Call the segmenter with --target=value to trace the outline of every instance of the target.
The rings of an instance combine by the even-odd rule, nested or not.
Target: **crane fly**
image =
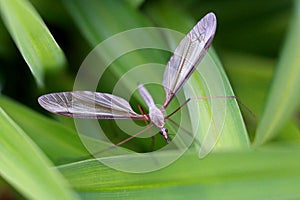
[[[171,101],[184,85],[203,58],[211,44],[215,34],[217,22],[214,13],[211,12],[204,16],[190,31],[180,42],[167,64],[163,77],[162,85],[165,92],[165,97],[163,105],[160,108],[156,106],[152,97],[145,87],[142,84],[138,85],[138,90],[140,95],[145,102],[149,109],[149,114],[144,113],[138,114],[132,109],[128,101],[120,97],[106,93],[87,91],[78,91],[54,93],[44,95],[38,98],[39,104],[45,109],[53,113],[74,118],[105,119],[128,119],[149,121],[151,124],[144,130],[117,144],[118,145],[122,144],[146,130],[149,130],[149,127],[154,126],[160,129],[160,133],[169,144],[170,140],[168,135],[168,131],[165,127],[165,120],[181,108],[182,106],[169,115],[165,115],[165,110]],[[183,104],[185,104],[191,99],[189,99]]]

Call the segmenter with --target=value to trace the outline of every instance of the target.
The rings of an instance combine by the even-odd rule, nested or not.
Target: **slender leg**
[[[194,138],[194,135],[189,131],[181,126],[173,120],[170,118],[167,119],[171,122],[177,127],[182,130],[186,133],[192,138]],[[201,145],[201,144],[199,140],[195,139],[195,141],[200,147]]]
[[[210,99],[213,98],[228,98],[237,99],[236,96],[206,96],[202,97],[197,97],[189,98],[176,109],[171,113],[164,118],[167,119],[171,122],[176,126],[185,132],[192,138],[194,138],[194,135],[190,132],[184,128],[180,126],[180,125],[170,118],[173,115],[177,112],[189,102],[192,100]],[[200,141],[196,140],[195,140],[198,145],[201,146],[201,145]],[[212,121],[212,122],[215,129],[216,129],[215,126],[216,126],[213,118]]]
[[[170,114],[165,117],[165,119],[168,119],[177,112],[191,100],[191,98],[188,98],[187,100],[176,109]]]
[[[245,108],[252,116],[253,117],[256,119],[257,117],[255,113],[247,106],[237,97],[235,96],[209,96],[205,97],[199,97],[189,98],[192,100],[207,99],[211,98],[209,99],[214,98],[229,98],[236,99],[236,100],[238,103],[239,104]]]
[[[193,100],[210,99],[217,98],[231,98],[236,99],[240,102],[237,98],[236,96],[205,96],[201,97],[193,97],[189,98],[182,104],[170,114],[165,117],[167,119],[173,115],[184,106],[190,101]],[[243,105],[247,108],[244,104],[240,103]]]
[[[182,104],[170,114],[165,117],[165,119],[167,119],[171,122],[176,126],[185,132],[191,137],[193,137],[193,134],[187,130],[180,126],[173,120],[170,117],[173,115],[184,106],[189,102],[192,100],[210,99],[215,98],[227,98],[234,99],[241,105],[256,119],[256,116],[252,110],[243,103],[242,102],[242,101],[235,96],[206,96],[202,97],[195,97],[189,98]],[[212,125],[214,130],[215,128],[215,132],[218,132],[215,122],[213,116],[212,118]],[[201,146],[201,145],[200,141],[196,140],[197,144]]]
[[[146,126],[146,128],[133,135],[118,143],[109,147],[104,149],[97,152],[94,152],[92,155],[100,154],[105,152],[109,150],[111,150],[119,146],[120,146],[125,143],[136,137],[141,134],[150,129],[153,125],[150,124]]]
[[[91,156],[85,156],[74,159],[74,161],[72,158],[72,162],[77,162],[82,160],[91,159],[93,157],[97,157],[95,156],[98,155],[110,150],[111,150],[118,147],[134,138],[139,135],[148,130],[154,125],[151,124],[149,125],[144,129],[135,134],[124,140],[114,145],[108,147],[96,152],[91,153],[92,157]]]
[[[151,149],[149,150],[153,151],[155,146],[155,139],[154,135],[152,136],[151,137]],[[140,114],[146,115],[145,111],[143,109],[140,105],[138,105],[139,111],[142,113]],[[148,122],[145,118],[144,121],[147,126],[148,124]]]

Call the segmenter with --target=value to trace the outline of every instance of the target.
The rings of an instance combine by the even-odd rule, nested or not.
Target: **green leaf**
[[[243,102],[246,105],[257,115],[260,116],[263,106],[263,102],[266,97],[267,92],[269,87],[273,72],[273,67],[275,63],[274,59],[266,58],[268,57],[256,56],[251,54],[232,52],[222,53],[222,60],[235,91],[237,95]],[[252,100],[255,96],[255,101]],[[255,119],[251,116],[252,120]]]
[[[67,9],[73,18],[83,35],[93,47],[103,40],[114,34],[130,29],[139,27],[140,26],[144,26],[148,24],[146,19],[144,17],[125,1],[111,1],[107,0],[99,1],[93,0],[86,2],[78,0],[72,1],[64,1]],[[122,22],[120,21],[122,18]]]
[[[77,199],[75,194],[68,188],[68,185],[62,176],[58,172],[51,169],[52,165],[48,159],[19,126],[0,108],[0,153],[0,170],[1,176],[16,188],[26,197],[30,199]]]
[[[62,51],[55,41],[53,37],[39,15],[30,3],[26,0],[0,0],[0,11],[3,19],[8,30],[15,43],[29,67],[36,80],[39,85],[43,85],[43,79],[45,70],[54,71],[52,70],[57,70],[64,66],[65,62],[65,58]]]
[[[137,66],[147,63],[163,60],[161,55],[156,52],[155,54],[143,53],[144,47],[153,43],[149,38],[155,37],[160,41],[159,43],[165,44],[158,35],[158,34],[153,31],[150,33],[140,31],[141,34],[136,34],[135,37],[127,38],[122,36],[123,32],[126,36],[127,30],[134,30],[137,28],[151,25],[148,20],[124,1],[113,1],[107,0],[99,1],[93,0],[86,2],[77,0],[73,1],[64,1],[66,7],[82,34],[93,48],[100,43],[102,44],[101,53],[95,65],[85,72],[88,78],[81,80],[80,84],[87,85],[91,85],[92,80],[100,80],[101,91],[111,91],[117,81],[130,70]],[[123,93],[129,92],[128,88],[130,89],[137,86],[138,80],[130,78],[123,82]],[[110,64],[111,64],[107,73],[101,77],[97,75],[106,69],[105,67]],[[149,77],[157,77],[157,73],[149,71],[150,72]],[[133,52],[131,51],[143,49],[137,52]],[[109,38],[112,36],[117,36],[117,38]],[[135,44],[133,40],[139,41]],[[144,46],[140,46],[143,41]],[[77,86],[76,80],[74,85]],[[110,9],[110,13],[106,11]]]
[[[73,159],[78,160],[80,157],[89,155],[85,148],[82,144],[76,132],[75,131],[65,127],[61,124],[43,116],[24,106],[19,104],[8,98],[0,95],[0,104],[5,111],[28,135],[47,155],[54,163],[66,163]]]
[[[237,102],[235,99],[227,98],[213,99],[201,101],[198,104],[201,113],[199,122],[199,126],[206,126],[209,134],[219,134],[219,136],[214,136],[216,141],[215,142],[216,146],[214,146],[214,143],[205,145],[205,143],[203,148],[208,148],[202,152],[203,156],[212,148],[216,147],[217,150],[225,151],[244,148],[249,148],[250,143],[248,135],[240,110]],[[203,74],[207,74],[209,77],[200,77],[192,76],[190,81],[196,91],[197,96],[235,96],[231,87],[229,81],[221,63],[214,49],[212,48],[202,62],[198,68],[199,71],[204,71]],[[210,88],[216,88],[215,91],[210,90],[206,91],[203,87],[206,82]],[[209,135],[207,135],[207,139],[209,142]],[[191,107],[190,106],[190,110],[196,109]],[[206,114],[206,118],[201,116]],[[199,140],[202,141],[206,140]]]
[[[240,151],[211,154],[204,159],[199,160],[196,153],[187,153],[167,168],[152,173],[134,174],[124,173],[108,168],[96,160],[91,160],[58,167],[59,169],[81,195],[88,199],[187,199],[196,199],[200,197],[207,199],[271,199],[280,197],[281,199],[300,198],[298,190],[300,182],[300,174],[299,172],[300,162],[298,158],[300,151],[299,147],[271,146],[266,148],[254,151]],[[168,153],[172,156],[172,151]]]
[[[300,59],[297,52],[300,52],[300,40],[299,36],[300,32],[300,2],[296,0],[295,16],[289,32],[284,46],[282,50],[281,56],[276,69],[272,82],[270,90],[268,94],[260,124],[257,129],[256,136],[254,142],[255,145],[261,145],[275,136],[291,117],[298,108],[300,101],[299,89],[300,81]]]

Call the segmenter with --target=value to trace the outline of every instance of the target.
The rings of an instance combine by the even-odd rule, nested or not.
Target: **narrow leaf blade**
[[[30,3],[26,0],[0,0],[0,11],[5,24],[10,34],[18,48],[36,80],[39,85],[43,85],[43,78],[45,70],[57,70],[64,66],[65,62],[65,58],[63,53],[46,26],[36,11]]]
[[[76,132],[70,129],[55,121],[45,117],[24,106],[19,104],[8,98],[4,96],[0,96],[0,104],[5,111],[28,135],[47,155],[55,164],[68,162],[68,161],[89,155],[78,137]]]
[[[192,200],[203,196],[206,199],[270,199],[279,197],[284,198],[299,198],[298,186],[300,174],[298,169],[300,165],[299,159],[295,159],[299,154],[299,147],[276,146],[272,146],[267,148],[254,151],[245,150],[225,153],[214,153],[201,160],[197,159],[197,154],[193,153],[187,153],[170,166],[161,170],[152,173],[134,174],[124,173],[111,169],[95,160],[90,160],[69,165],[60,166],[59,169],[76,189],[85,197],[111,199],[184,199],[188,196]]]
[[[2,108],[0,108],[0,153],[0,170],[1,176],[7,180],[11,184],[25,196],[32,199],[58,199],[56,198],[65,199],[76,199],[76,195],[69,189],[65,180],[60,174],[50,168],[52,166],[50,162],[35,144],[30,139],[20,127],[6,114]]]
[[[300,59],[298,55],[300,51],[300,40],[299,36],[300,32],[300,5],[299,1],[296,1],[295,17],[286,40],[280,59],[277,65],[276,71],[272,81],[272,83],[265,105],[261,121],[258,127],[256,132],[256,136],[254,141],[254,145],[258,145],[262,144],[271,139],[276,135],[285,124],[288,120],[298,108],[300,101],[299,89],[300,81]]]

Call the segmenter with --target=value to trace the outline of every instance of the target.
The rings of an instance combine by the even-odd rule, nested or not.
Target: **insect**
[[[159,109],[155,104],[153,99],[145,87],[141,83],[138,87],[138,90],[141,96],[149,108],[149,114],[144,113],[140,114],[136,113],[131,107],[128,101],[120,97],[106,93],[87,91],[80,91],[53,93],[44,95],[38,98],[39,104],[45,109],[53,113],[69,117],[76,118],[105,119],[122,119],[145,120],[151,122],[150,126],[154,126],[160,129],[160,134],[165,138],[166,142],[170,142],[167,128],[165,128],[165,120],[174,113],[174,112],[166,116],[165,111],[168,105],[183,86],[201,61],[210,46],[215,34],[217,22],[214,13],[208,13],[199,21],[181,41],[175,50],[166,67],[163,77],[162,85],[165,92],[165,98],[163,104]],[[140,132],[125,140],[127,141],[142,132]],[[190,100],[188,99],[186,103]]]

